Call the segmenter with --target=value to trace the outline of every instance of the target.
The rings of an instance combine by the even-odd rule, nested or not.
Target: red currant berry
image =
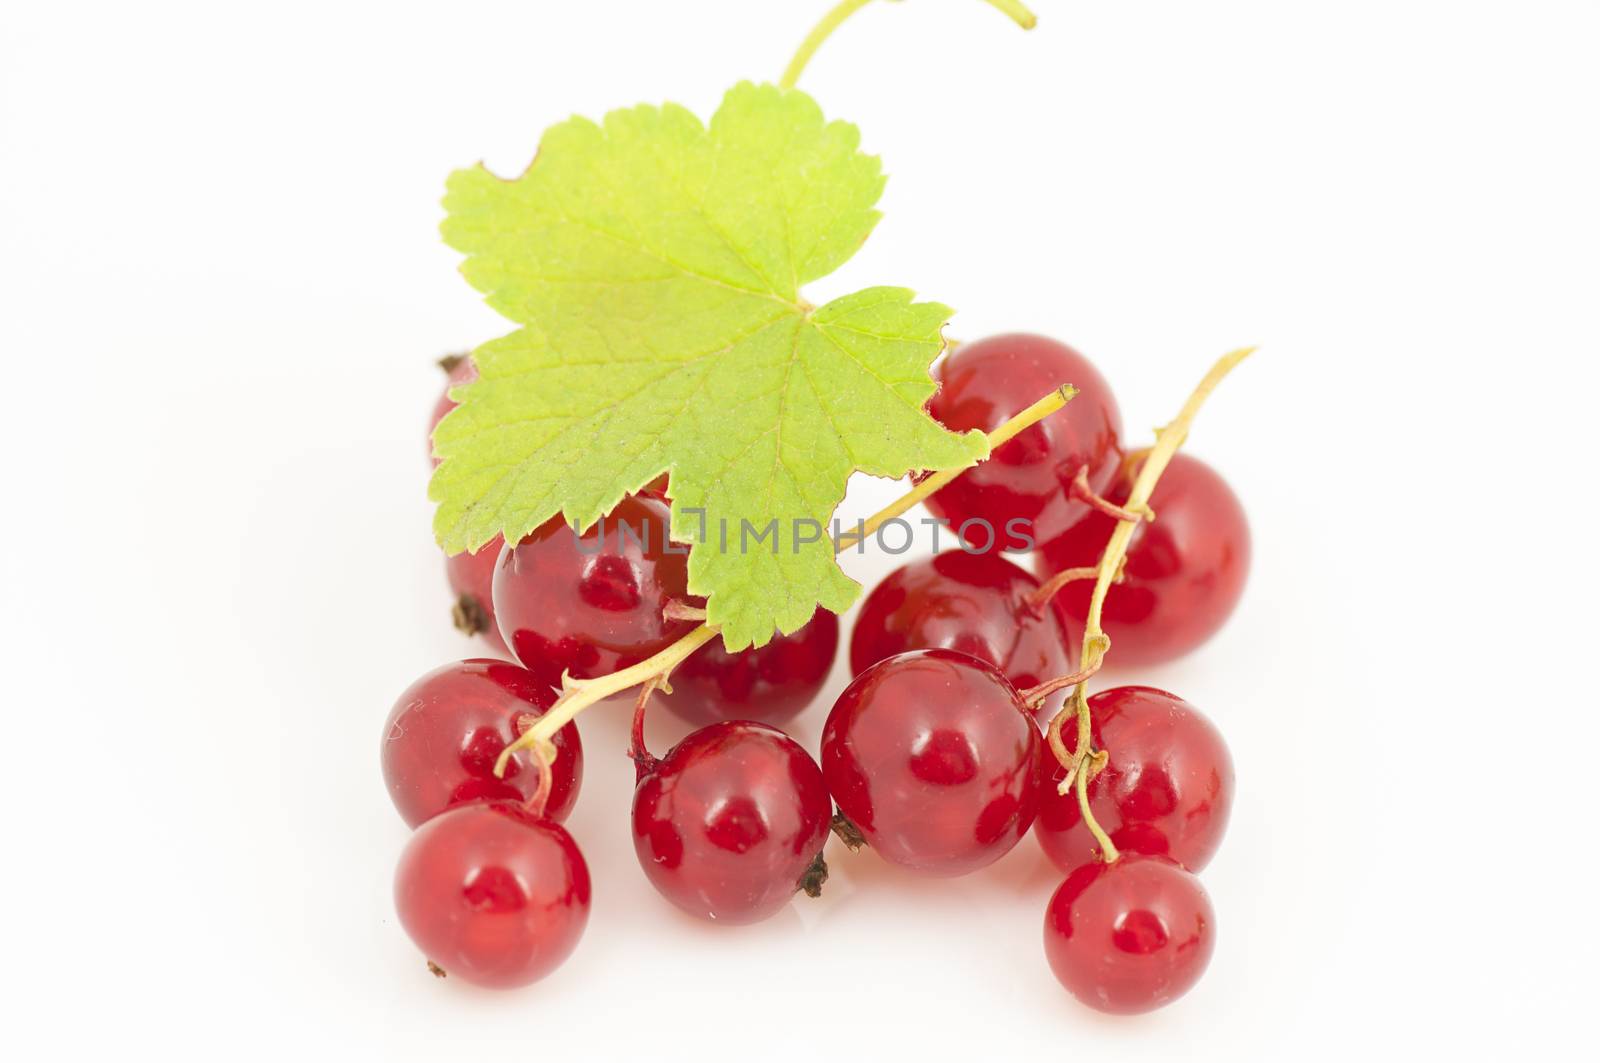
[[[859,675],[876,662],[910,650],[940,648],[961,651],[996,667],[1016,689],[1023,690],[1070,672],[1069,638],[1056,610],[1047,604],[1036,608],[1028,599],[1040,586],[1035,578],[997,553],[971,554],[957,549],[903,566],[888,575],[864,600],[852,633],[850,652],[852,672]],[[1051,700],[1058,706],[1065,698],[1058,694]]]
[[[474,553],[464,552],[446,558],[447,580],[452,591],[457,597],[452,609],[454,625],[465,634],[480,635],[502,653],[508,651],[497,625],[493,611],[492,592],[493,576],[504,542],[502,536],[497,536]]]
[[[777,634],[766,645],[730,654],[719,639],[712,640],[671,671],[672,694],[662,702],[679,716],[700,725],[733,718],[780,723],[795,716],[812,702],[829,675],[837,652],[839,628],[837,615],[820,608],[804,626],[789,635]]]
[[[1089,863],[1072,872],[1054,894],[1047,909],[1044,927],[1045,952],[1056,978],[1080,1001],[1098,1010],[1116,1015],[1150,1011],[1173,1001],[1192,988],[1205,970],[1214,948],[1214,914],[1208,897],[1196,876],[1161,858],[1130,856],[1111,864]]]
[[[647,768],[636,789],[633,806],[633,837],[639,861],[654,886],[671,902],[691,914],[721,923],[748,924],[771,916],[787,904],[827,838],[832,808],[820,769],[798,744],[778,730],[752,721],[726,721],[702,728],[680,741],[663,759]]]
[[[1179,452],[1166,469],[1149,499],[1157,519],[1137,525],[1128,549],[1123,581],[1110,587],[1103,608],[1102,626],[1110,638],[1118,665],[1148,665],[1169,661],[1199,646],[1222,626],[1241,597],[1250,562],[1250,533],[1240,500],[1216,472],[1199,460]],[[1041,546],[1040,574],[1097,563],[1116,522],[1110,517],[1095,511],[1062,536]],[[1054,597],[1059,607],[1080,630],[1086,618],[1093,585],[1079,582],[1065,587]],[[1138,463],[1130,463],[1106,492],[1109,500],[1120,505],[1128,496]]]
[[[669,543],[669,505],[654,495],[644,494],[624,498],[612,511],[579,537],[558,515],[502,554],[494,575],[493,604],[502,636],[521,662],[546,683],[559,687],[563,670],[578,678],[593,678],[636,664],[668,646],[696,626],[690,621],[664,619],[663,609],[669,598],[692,604],[704,604],[687,596],[686,547]]]
[[[458,404],[449,397],[451,389],[463,386],[477,379],[477,372],[475,364],[470,356],[461,355],[449,358],[440,363],[447,371],[447,381],[443,392],[438,400],[430,417],[427,432],[427,447],[429,460],[436,468],[439,463],[433,452],[433,434],[439,423]]]
[[[507,801],[457,807],[424,823],[406,844],[396,873],[395,902],[402,927],[426,956],[450,975],[489,988],[511,988],[529,984],[555,970],[575,948],[587,921],[591,896],[590,874],[578,848],[564,828]]]
[[[1032,824],[1040,799],[1042,738],[1026,707],[1003,675],[988,663],[955,650],[933,649],[902,654],[876,663],[856,678],[839,697],[826,723],[822,739],[822,771],[840,811],[857,826],[871,847],[890,862],[935,874],[959,875],[984,867],[1009,851]]]
[[[502,778],[496,778],[492,769],[501,751],[554,704],[555,693],[526,669],[499,660],[473,659],[447,665],[426,674],[399,697],[386,723],[381,751],[382,769],[391,798],[404,820],[413,828],[453,806],[482,800],[530,801],[539,789],[539,771],[525,751],[513,755]],[[582,774],[582,751],[577,728],[569,722],[552,738],[556,751],[544,814],[556,822],[565,819],[575,803]]]
[[[994,451],[989,459],[967,471],[927,500],[928,509],[957,529],[973,549],[1007,548],[1015,539],[1007,525],[1014,520],[1031,522],[1021,530],[1038,543],[1062,534],[1086,511],[1065,489],[1082,467],[1092,490],[1099,491],[1113,478],[1119,459],[1120,414],[1108,384],[1084,357],[1064,344],[1038,335],[1008,334],[960,345],[934,369],[940,388],[929,403],[929,413],[950,429],[991,431],[1064,383],[1078,387],[1078,394],[1060,411],[1034,424]],[[963,533],[959,528],[969,520],[987,521],[988,529],[976,526]]]
[[[1121,852],[1166,857],[1197,873],[1211,860],[1220,844],[1228,822],[1234,789],[1233,764],[1220,733],[1195,707],[1170,693],[1144,686],[1125,686],[1102,691],[1089,699],[1094,748],[1107,750],[1110,760],[1086,785],[1090,806],[1097,822]],[[1034,831],[1046,853],[1062,871],[1070,871],[1094,859],[1099,847],[1083,821],[1076,791],[1060,796],[1056,788],[1066,770],[1049,758],[1055,769],[1045,791]],[[1071,723],[1062,730],[1068,749],[1076,749],[1076,733]]]

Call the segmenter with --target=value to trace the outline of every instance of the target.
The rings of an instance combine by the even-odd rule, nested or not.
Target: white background
[[[392,917],[389,876],[405,835],[376,767],[381,721],[414,676],[475,649],[452,631],[424,493],[423,422],[441,383],[432,359],[507,330],[460,278],[436,231],[445,174],[480,158],[505,175],[524,167],[543,127],[570,114],[671,98],[706,114],[737,78],[774,78],[825,2],[284,3],[7,3],[0,18],[0,348],[6,365],[3,587],[4,1027],[34,1055],[164,1044],[180,1056],[364,1049],[388,1058],[1003,1058],[1323,1058],[1399,1048],[1459,1059],[1588,1036],[1595,963],[1594,402],[1600,256],[1599,9],[1593,2],[1037,0],[1040,28],[1026,35],[974,0],[872,5],[825,47],[801,83],[886,159],[885,219],[861,254],[813,295],[893,282],[959,307],[952,336],[1042,330],[1086,351],[1115,384],[1132,437],[1169,417],[1213,357],[1243,342],[1263,345],[1203,412],[1191,449],[1224,470],[1250,509],[1258,552],[1245,602],[1225,632],[1193,658],[1140,675],[1203,706],[1228,736],[1240,779],[1234,824],[1205,881],[1219,913],[1218,952],[1202,984],[1173,1008],[1136,1020],[1102,1018],[1067,999],[1045,967],[1038,928],[1055,876],[1030,839],[987,874],[934,882],[840,855],[825,898],[736,932],[683,918],[647,887],[630,848],[623,711],[598,709],[582,721],[589,771],[572,824],[597,880],[591,927],[573,959],[536,988],[499,996],[431,978]],[[862,483],[842,511],[863,513],[893,488]],[[813,749],[825,704],[796,730]],[[849,562],[869,582],[890,562]],[[658,712],[658,744],[682,732]]]

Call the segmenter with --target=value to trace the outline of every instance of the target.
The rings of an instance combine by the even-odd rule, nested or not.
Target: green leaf
[[[733,650],[805,624],[818,604],[842,612],[860,590],[836,565],[826,529],[853,470],[889,477],[972,464],[987,453],[982,433],[950,434],[923,411],[949,308],[915,301],[904,288],[870,288],[814,308],[800,296],[801,285],[831,273],[854,253],[874,227],[883,180],[877,159],[859,152],[855,126],[827,121],[805,93],[745,83],[730,89],[708,128],[681,106],[639,107],[610,113],[601,125],[577,117],[547,130],[535,161],[521,177],[503,181],[479,166],[451,176],[444,238],[467,256],[462,272],[519,330],[475,351],[480,379],[455,393],[460,404],[436,429],[435,534],[450,552],[476,548],[500,532],[513,542],[558,513],[583,528],[662,472],[671,472],[674,537],[691,543],[690,591],[708,597],[708,615]],[[775,519],[776,535],[752,542]]]

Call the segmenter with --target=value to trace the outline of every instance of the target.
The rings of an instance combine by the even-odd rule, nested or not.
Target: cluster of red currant
[[[1196,875],[1218,849],[1234,789],[1230,758],[1217,730],[1189,703],[1157,689],[1132,686],[1084,693],[1109,646],[1133,663],[1164,661],[1194,648],[1221,626],[1240,596],[1249,560],[1248,528],[1237,498],[1214,472],[1193,458],[1163,454],[1154,484],[1140,474],[1153,451],[1124,453],[1117,405],[1097,370],[1070,348],[1039,336],[1007,335],[960,346],[940,363],[930,413],[950,428],[994,431],[1064,381],[1079,391],[1063,411],[1030,426],[927,498],[929,509],[963,534],[961,546],[895,570],[865,597],[850,640],[851,681],[825,721],[819,762],[775,726],[811,704],[824,683],[839,645],[838,618],[823,610],[796,632],[732,655],[713,637],[644,682],[636,704],[632,750],[638,776],[631,817],[636,854],[649,881],[680,909],[723,923],[765,919],[826,878],[822,852],[830,828],[854,849],[865,843],[886,860],[934,875],[966,875],[1001,858],[1032,828],[1066,878],[1048,904],[1044,948],[1057,978],[1084,1003],[1110,1012],[1143,1012],[1177,998],[1198,980],[1213,950],[1214,914]],[[579,791],[583,749],[571,721],[536,743],[528,730],[558,703],[564,676],[586,681],[644,666],[703,627],[702,603],[688,595],[685,556],[667,541],[670,486],[661,482],[620,502],[607,519],[580,536],[557,517],[512,547],[497,542],[448,562],[458,621],[521,661],[468,660],[430,672],[400,697],[386,725],[381,760],[393,802],[416,831],[400,860],[395,895],[401,922],[436,970],[503,988],[536,981],[569,955],[586,923],[591,887],[582,854],[561,824]],[[658,760],[643,747],[643,716],[653,694],[700,727]],[[1019,519],[1033,530],[1037,576],[964,533],[976,521],[998,528]],[[470,378],[470,361],[451,367],[453,384]]]

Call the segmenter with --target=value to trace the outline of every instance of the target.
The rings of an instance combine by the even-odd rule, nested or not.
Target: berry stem
[[[859,9],[868,5],[873,0],[842,0],[824,16],[803,40],[778,82],[780,89],[790,89],[794,87],[808,62],[820,46],[834,31],[841,24]]]
[[[1256,349],[1241,347],[1218,360],[1190,396],[1175,419],[1157,432],[1156,440],[1143,463],[1123,508],[1128,516],[1118,521],[1097,566],[1096,581],[1089,605],[1080,659],[1080,671],[1094,674],[1111,645],[1101,625],[1105,598],[1123,563],[1133,533],[1141,519],[1149,519],[1149,500],[1161,475],[1183,442],[1198,411],[1223,378]],[[1106,863],[1115,863],[1120,854],[1096,820],[1089,807],[1086,790],[1089,773],[1082,761],[1102,755],[1091,750],[1091,722],[1086,680],[1078,683],[1070,699],[1051,723],[1049,739],[1053,751],[1068,772],[1057,791],[1063,795],[1076,783],[1084,821],[1099,845]],[[1061,727],[1069,716],[1075,716],[1077,726],[1075,751],[1068,753],[1061,738]]]
[[[1094,817],[1087,795],[1087,783],[1110,759],[1104,750],[1092,754],[1086,761],[1080,761],[1075,770],[1075,779],[1066,781],[1074,782],[1082,818],[1099,845],[1106,864],[1115,863],[1120,857],[1120,852]],[[1080,714],[1080,719],[1086,718],[1086,714]]]
[[[661,676],[654,676],[644,682],[637,697],[632,725],[629,756],[635,764],[637,777],[641,780],[653,771],[659,762],[648,750],[645,742],[644,727],[647,706],[653,693],[665,684]]]
[[[872,515],[858,528],[839,536],[835,552],[840,552],[874,532],[887,521],[898,517],[960,476],[966,468],[943,470],[927,477],[895,501]],[[999,447],[1046,416],[1060,409],[1077,394],[1077,388],[1064,383],[1055,391],[1043,397],[987,435],[990,456]]]
[[[529,752],[538,773],[538,782],[536,790],[525,802],[526,809],[537,818],[544,815],[553,787],[555,750],[552,744],[534,746]],[[525,715],[518,718],[519,739],[530,730],[538,718],[531,715]]]
[[[668,599],[663,608],[663,618],[668,621],[681,620],[688,620],[702,622],[706,620],[706,614],[703,608],[692,606],[676,599]]]
[[[1066,569],[1056,574],[1026,596],[1026,606],[1036,615],[1040,615],[1047,604],[1063,587],[1070,583],[1098,577],[1098,567],[1085,566]],[[1122,575],[1120,566],[1114,581],[1120,581]]]
[[[778,82],[780,88],[789,89],[794,87],[809,61],[825,40],[845,21],[857,11],[869,4],[873,0],[840,0],[814,27],[800,45]],[[1036,16],[1018,0],[985,0],[989,4],[1009,17],[1025,30],[1033,28],[1036,24]]]
[[[1093,491],[1088,482],[1087,475],[1087,467],[1080,467],[1070,485],[1069,492],[1071,497],[1083,502],[1096,511],[1119,521],[1135,523],[1142,519],[1154,519],[1154,513],[1146,503],[1135,504],[1130,500],[1128,504],[1119,507]]]
[[[508,761],[518,750],[537,746],[549,761],[554,759],[553,735],[587,707],[621,691],[653,681],[664,687],[672,669],[720,633],[717,627],[704,622],[677,641],[643,662],[588,681],[563,676],[563,692],[549,711],[501,752],[493,770],[497,777],[503,777]],[[841,536],[835,548],[841,553],[847,544],[871,534],[886,521],[908,511],[911,507],[960,475],[965,469],[952,469],[927,478],[895,502],[873,515],[851,536]],[[990,453],[1025,429],[1064,406],[1078,391],[1065,383],[988,434],[987,439]]]
[[[553,759],[552,736],[585,708],[612,695],[658,678],[664,680],[673,668],[718,634],[718,629],[708,624],[702,624],[655,655],[637,664],[591,680],[577,680],[564,675],[564,691],[555,704],[534,726],[501,751],[495,765],[495,776],[502,777],[511,756],[520,749],[537,745],[548,749]]]
[[[1070,699],[1059,712],[1053,716],[1046,732],[1046,741],[1059,763],[1067,768],[1069,777],[1075,773],[1076,761],[1072,752],[1066,748],[1062,734],[1064,724],[1069,715],[1075,715],[1076,709],[1074,701]]]
[[[1017,692],[1019,696],[1025,704],[1036,710],[1045,698],[1059,690],[1087,682],[1099,669],[1103,658],[1097,658],[1090,664],[1072,673],[1052,679],[1032,687]]]
[[[1016,22],[1019,27],[1025,30],[1032,30],[1037,25],[1037,18],[1031,10],[1017,0],[985,0],[992,6]]]

